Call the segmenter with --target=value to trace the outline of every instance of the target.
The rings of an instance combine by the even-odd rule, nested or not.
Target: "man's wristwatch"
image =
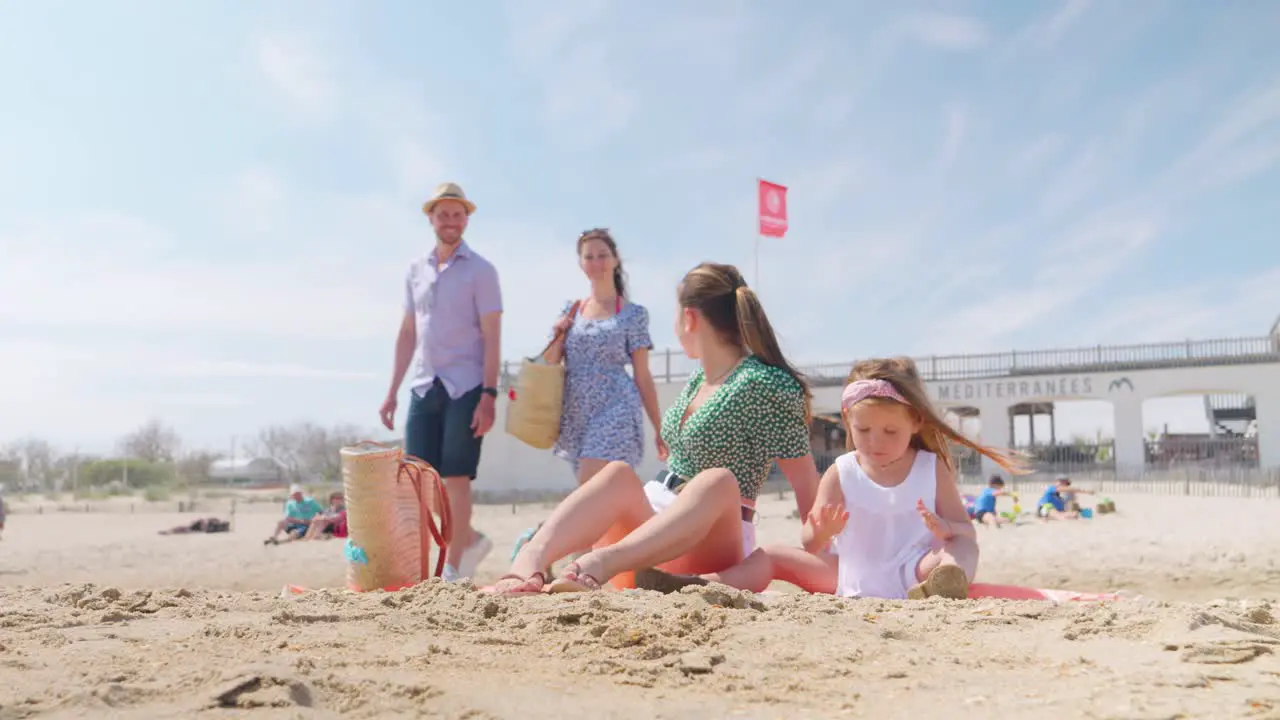
[[[498,392],[496,388],[492,387],[482,387],[482,393],[486,394],[496,399]]]

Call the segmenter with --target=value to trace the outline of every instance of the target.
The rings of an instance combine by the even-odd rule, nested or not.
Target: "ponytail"
[[[768,365],[782,369],[792,376],[802,387],[805,399],[805,422],[810,422],[812,414],[812,391],[802,374],[791,365],[784,356],[763,307],[755,293],[744,284],[735,288],[736,313],[740,337],[746,349]]]
[[[613,282],[616,293],[620,298],[626,298],[626,289],[621,259],[617,257],[617,264],[613,272]]]

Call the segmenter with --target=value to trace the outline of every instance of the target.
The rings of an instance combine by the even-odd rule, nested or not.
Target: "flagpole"
[[[755,292],[759,293],[760,279],[760,258],[761,236],[757,233],[755,236],[755,273],[754,271],[755,277],[753,283]]]
[[[759,294],[760,284],[760,262],[761,232],[759,214],[759,205],[760,189],[763,178],[758,176],[756,180],[757,209],[756,230],[754,244],[754,268],[753,291]]]

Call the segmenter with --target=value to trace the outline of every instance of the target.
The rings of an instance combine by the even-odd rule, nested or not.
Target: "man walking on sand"
[[[449,582],[474,576],[478,566],[494,547],[488,537],[472,529],[471,482],[476,478],[483,436],[493,427],[500,360],[501,293],[496,268],[467,245],[462,237],[475,207],[456,183],[443,183],[422,207],[436,233],[435,249],[411,264],[406,279],[404,314],[396,342],[392,384],[379,413],[385,427],[393,431],[398,392],[416,352],[418,358],[410,385],[410,402],[405,425],[405,451],[430,463],[443,478],[448,494],[453,529],[442,577]]]

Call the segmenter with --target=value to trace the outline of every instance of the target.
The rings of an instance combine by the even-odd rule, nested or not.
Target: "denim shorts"
[[[405,452],[426,461],[443,477],[467,477],[474,480],[477,474],[483,437],[477,438],[471,424],[483,389],[479,385],[456,399],[450,397],[442,381],[437,378],[423,397],[412,391],[405,429]]]

